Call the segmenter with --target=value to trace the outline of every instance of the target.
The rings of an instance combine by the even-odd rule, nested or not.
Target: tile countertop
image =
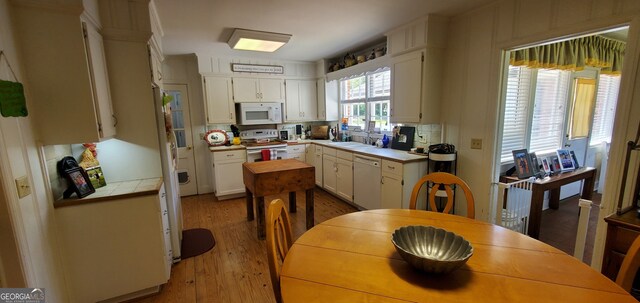
[[[379,148],[361,143],[355,142],[334,142],[330,140],[296,140],[294,141],[286,141],[287,145],[308,144],[315,144],[347,151],[367,156],[378,157],[388,160],[400,162],[407,162],[426,161],[428,157],[425,153],[424,155],[418,154],[411,154],[406,151],[390,149],[391,148]],[[241,150],[246,148],[242,145],[231,145],[229,146],[224,146],[208,147],[211,152],[235,150]]]
[[[59,200],[54,202],[54,208],[86,204],[90,203],[103,202],[140,196],[154,194],[158,193],[163,183],[163,178],[151,178],[149,179],[145,179],[117,182],[107,182],[106,186],[99,188],[97,188],[95,192],[83,198],[79,199],[74,194],[71,198]]]
[[[407,151],[398,150],[387,148],[380,148],[357,142],[334,142],[330,140],[301,140],[299,141],[288,142],[288,144],[301,144],[310,143],[332,148],[353,152],[355,154],[360,154],[365,156],[378,157],[388,160],[393,161],[406,163],[407,162],[413,162],[426,161],[428,158],[426,154],[412,154]]]
[[[242,150],[246,148],[244,145],[231,145],[227,146],[223,145],[221,146],[210,146],[209,149],[212,152],[224,151],[235,150]]]

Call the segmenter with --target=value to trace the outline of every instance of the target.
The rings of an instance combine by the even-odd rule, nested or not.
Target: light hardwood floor
[[[206,228],[212,231],[216,244],[213,249],[202,255],[187,259],[173,265],[170,280],[163,288],[159,294],[135,301],[136,302],[247,302],[275,302],[272,290],[267,262],[265,240],[257,240],[255,221],[246,221],[246,206],[244,198],[218,201],[213,194],[182,197],[184,228]],[[316,187],[314,194],[315,204],[315,218],[316,224],[339,215],[356,211],[356,209]],[[297,213],[290,213],[294,240],[305,232],[305,203],[304,192],[297,194]],[[266,197],[265,202],[278,198],[288,201],[287,194]]]
[[[272,290],[267,262],[265,241],[257,239],[255,221],[246,222],[246,210],[244,198],[218,201],[213,194],[182,197],[184,228],[206,228],[211,230],[216,240],[215,248],[202,255],[183,260],[172,267],[171,279],[163,288],[159,294],[134,301],[147,303],[156,302],[172,302],[199,303],[208,302],[233,303],[237,302],[250,303],[275,302]],[[575,225],[577,225],[577,198],[561,202],[560,210],[544,211],[542,215],[541,240],[572,255],[575,238]],[[317,187],[314,194],[315,200],[315,224],[340,215],[356,211],[356,209]],[[297,213],[290,213],[294,240],[305,232],[305,205],[304,193],[297,193]],[[593,241],[593,234],[591,230],[587,242],[585,260],[590,258]],[[266,197],[265,202],[278,198],[288,201],[287,194]],[[597,217],[592,211],[591,227],[594,231]]]

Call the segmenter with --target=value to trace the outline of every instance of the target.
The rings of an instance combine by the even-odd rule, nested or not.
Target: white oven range
[[[246,148],[247,156],[247,162],[254,162],[262,160],[262,150],[270,150],[275,151],[278,159],[287,159],[287,144],[278,139],[278,131],[274,129],[255,129],[253,130],[240,131],[240,136],[242,143]]]

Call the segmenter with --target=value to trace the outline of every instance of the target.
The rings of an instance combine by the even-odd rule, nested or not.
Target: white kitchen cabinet
[[[232,124],[236,123],[235,110],[235,104],[233,101],[232,78],[228,77],[221,77],[205,76],[203,78],[205,90],[205,104],[207,120],[207,124],[230,123]]]
[[[168,220],[164,220],[165,201],[162,190],[147,195],[116,198],[106,201],[61,207],[55,209],[57,232],[62,250],[66,282],[69,286],[72,302],[97,302],[155,287],[167,283],[170,271],[171,259],[167,250],[166,236]],[[97,287],[100,285],[107,285],[110,287]]]
[[[391,75],[392,82],[391,87],[392,94],[391,101],[391,115],[390,120],[395,123],[420,122],[421,116],[422,77],[422,69],[424,57],[424,51],[417,51],[392,58]]]
[[[328,191],[349,202],[353,202],[353,166],[352,153],[347,151],[337,150],[333,148],[323,147],[323,188]]]
[[[404,180],[403,182],[402,165],[403,164],[383,159],[382,164],[381,195],[381,208],[402,208],[403,190]]]
[[[313,165],[315,166],[315,181],[317,186],[322,187],[324,182],[323,177],[323,147],[318,145],[314,145],[314,161]]]
[[[284,87],[284,80],[275,78],[255,78],[233,77],[233,94],[235,102],[284,102],[285,98]]]
[[[336,178],[336,192],[337,196],[349,202],[353,202],[353,164],[352,153],[338,150],[336,158],[337,158],[336,167],[337,165]]]
[[[96,25],[87,20],[95,20],[82,12],[82,5],[78,8],[77,13],[69,13],[73,10],[51,10],[48,4],[15,2],[14,7],[15,37],[20,47],[22,60],[25,71],[23,82],[29,82],[30,113],[33,117],[39,140],[43,145],[76,143],[81,142],[95,142],[114,137],[116,132],[116,120],[113,114],[107,67],[104,54],[103,40]]]
[[[448,23],[448,17],[434,15],[430,15],[392,30],[387,33],[387,46],[388,54],[394,56],[412,51],[413,50],[426,47],[440,47],[444,48],[446,45],[446,34]]]
[[[423,161],[403,163],[382,159],[382,179],[381,184],[382,208],[409,208],[409,201],[413,187],[421,177],[427,173],[427,163],[426,159]],[[420,195],[420,199],[426,197],[424,190]]]
[[[337,179],[337,169],[336,149],[327,147],[323,147],[322,150],[323,184],[323,188],[328,191],[332,193],[336,193]]]
[[[287,158],[294,159],[296,159],[303,162],[306,162],[305,153],[306,149],[304,144],[298,144],[294,145],[288,145],[286,149],[287,149]]]
[[[339,94],[338,81],[334,80],[327,83],[324,78],[322,78],[317,80],[317,86],[318,120],[325,121],[335,121],[339,120],[339,104],[338,100]]]
[[[150,63],[152,79],[152,82],[162,88],[162,81],[163,77],[162,70],[162,65],[163,57],[161,53],[157,48],[156,44],[153,40],[153,36],[149,43]]]
[[[288,122],[303,121],[314,121],[318,119],[317,90],[316,85],[317,85],[315,80],[287,80],[285,84],[286,100],[285,104],[286,110],[285,120]]]
[[[315,146],[311,144],[305,144],[305,162],[310,165],[315,166]]]
[[[212,152],[214,175],[215,191],[216,197],[222,197],[234,194],[244,193],[245,189],[242,172],[242,163],[246,162],[246,150],[232,150],[230,151],[216,151]]]

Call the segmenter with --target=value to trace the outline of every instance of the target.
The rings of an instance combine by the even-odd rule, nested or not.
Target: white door
[[[598,71],[594,69],[586,69],[582,71],[572,73],[568,110],[565,129],[565,138],[563,148],[573,151],[580,166],[584,165],[589,144],[589,140],[593,118],[593,113],[597,92],[597,85]],[[560,200],[581,193],[582,180],[562,187]]]
[[[169,105],[171,110],[173,129],[176,141],[178,160],[177,170],[181,196],[197,195],[197,180],[195,166],[190,115],[189,112],[189,102],[187,90],[187,86],[183,84],[165,84],[164,89],[165,93],[173,97]]]

